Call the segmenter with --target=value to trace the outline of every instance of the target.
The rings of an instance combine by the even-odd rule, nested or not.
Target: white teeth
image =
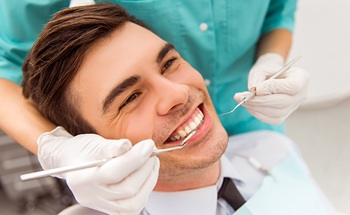
[[[184,130],[179,130],[177,135],[173,137],[170,138],[171,141],[175,141],[185,137],[195,129],[201,124],[204,117],[203,113],[200,110],[199,113],[194,117],[193,121],[188,124],[188,125],[184,127]]]
[[[195,122],[191,122],[189,125],[189,126],[193,131],[197,126],[197,124]]]
[[[190,133],[192,129],[188,126],[186,126],[185,129],[186,133]]]
[[[201,119],[200,118],[199,119],[197,115],[194,120],[196,120],[193,122],[195,122],[197,126],[201,123]]]
[[[178,134],[182,137],[180,138],[183,138],[188,135],[187,134],[185,131],[181,130],[177,132],[179,133]]]

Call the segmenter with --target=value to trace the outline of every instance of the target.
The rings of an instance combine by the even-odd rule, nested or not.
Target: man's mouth
[[[194,130],[196,130],[202,123],[204,118],[204,114],[202,112],[199,108],[197,108],[192,115],[190,119],[176,129],[170,136],[166,141],[167,143],[172,142],[183,139]]]

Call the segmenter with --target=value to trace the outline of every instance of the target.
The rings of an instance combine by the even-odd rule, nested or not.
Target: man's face
[[[227,135],[218,118],[201,75],[184,60],[173,47],[148,30],[132,23],[126,23],[123,27],[116,31],[108,38],[98,42],[93,47],[85,58],[76,76],[70,84],[69,89],[72,94],[78,95],[79,99],[77,107],[83,118],[89,122],[101,136],[111,139],[128,138],[133,144],[146,139],[153,139],[159,149],[177,146],[189,131],[197,129],[196,134],[191,138],[183,149],[159,155],[161,163],[161,170],[159,180],[169,180],[173,177],[187,174],[210,166],[218,160],[226,148],[227,140]]]

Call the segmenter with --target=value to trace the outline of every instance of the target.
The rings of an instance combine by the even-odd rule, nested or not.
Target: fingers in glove
[[[101,184],[111,184],[120,181],[133,172],[141,167],[146,161],[150,156],[154,148],[154,144],[153,140],[146,140],[140,142],[136,144],[127,152],[122,155],[112,159],[97,169],[96,175],[96,183]]]
[[[257,86],[261,83],[265,81],[273,74],[280,68],[278,65],[270,66],[272,65],[263,65],[265,66],[260,66],[256,68],[254,66],[253,68],[250,72],[248,78],[248,89],[251,90]]]
[[[252,68],[249,73],[248,82],[248,89],[251,90],[257,86],[260,83],[264,81],[270,76],[274,74],[282,67],[284,62],[284,58],[280,55],[275,53],[268,53],[261,56],[260,56]]]
[[[100,148],[102,149],[102,153],[106,155],[105,159],[106,158],[109,158],[116,157],[123,154],[124,153],[132,148],[132,143],[127,139],[121,139],[119,140],[108,140],[104,141],[104,147]]]
[[[38,138],[38,158],[43,169],[51,169],[95,160],[119,156],[129,150],[132,146],[131,142],[125,139],[119,140],[109,140],[95,134],[83,134],[75,136],[70,135],[64,128],[59,126],[50,132],[45,133]]]
[[[138,214],[144,207],[147,201],[149,196],[153,190],[153,189],[156,184],[158,177],[160,163],[158,157],[151,157],[147,163],[145,169],[151,168],[151,170],[143,170],[143,174],[136,174],[127,179],[121,183],[114,185],[109,185],[109,190],[113,190],[115,194],[114,196],[109,192],[110,197],[106,198],[105,194],[99,196],[99,201],[96,205],[95,209],[101,210],[109,214],[113,214],[117,211],[119,212],[116,214]],[[120,195],[120,191],[121,187],[133,189],[134,191],[126,191],[133,195],[127,197]],[[136,190],[131,187],[141,183],[135,181],[142,181],[136,177],[141,175],[147,175],[147,176]]]
[[[264,122],[271,124],[277,125],[283,122],[299,105],[297,104],[293,104],[290,108],[286,109],[277,108],[272,106],[273,107],[261,107],[251,106],[247,105],[247,110],[255,117],[261,121]]]
[[[157,173],[159,170],[159,161],[157,157],[153,156],[148,159],[141,167],[129,175],[121,181],[117,181],[112,184],[103,185],[99,185],[100,190],[98,194],[100,196],[104,199],[113,200],[128,198],[135,196],[139,193],[141,188],[149,179],[149,178],[153,173],[155,168],[158,166]],[[156,183],[157,179],[152,177],[153,183],[152,190]],[[117,171],[114,173],[117,174]]]
[[[159,170],[159,159],[153,156],[154,162],[149,162],[153,164],[152,165],[151,172],[147,171],[147,176],[146,178],[138,189],[135,189],[129,194],[134,193],[134,194],[124,198],[112,200],[113,199],[104,200],[104,208],[107,208],[112,211],[124,212],[127,214],[136,214],[140,212],[147,202],[148,198],[157,182]],[[111,189],[116,190],[120,189],[122,186],[125,187],[127,186],[130,187],[136,186],[134,185],[137,184],[130,181],[130,183],[114,185],[111,185]],[[135,174],[135,180],[137,180],[137,176]]]
[[[283,94],[271,94],[273,95],[256,96],[245,103],[241,105],[245,107],[250,111],[252,109],[259,109],[264,108],[283,109],[289,109],[285,107],[288,107],[294,105],[296,101],[295,101],[294,97],[289,95]],[[234,94],[234,98],[237,103],[241,102],[243,98],[249,94],[249,90],[244,92]],[[300,104],[299,102],[298,105]]]
[[[297,68],[292,68],[276,79],[270,79],[262,82],[256,85],[256,95],[282,94],[295,95],[303,91],[307,88],[309,79],[308,75],[304,70]]]
[[[46,141],[48,139],[59,137],[65,137],[67,138],[74,137],[69,133],[61,126],[57,126],[56,128],[51,131],[43,133],[40,137],[39,137],[37,142]]]
[[[243,92],[235,93],[234,97],[233,97],[236,102],[239,103],[243,100],[243,98],[248,96],[251,92],[249,91],[245,91]]]
[[[132,144],[129,140],[125,139],[118,140],[104,139],[103,137],[93,134],[84,134],[73,137],[78,141],[82,141],[82,138],[85,144],[81,144],[81,146],[78,146],[80,151],[78,156],[74,156],[79,162],[96,160],[100,159],[111,158],[119,156],[123,154],[132,148]],[[79,136],[82,136],[79,140]],[[74,145],[74,139],[72,143]]]
[[[295,97],[287,94],[273,94],[269,95],[264,95],[256,96],[252,99],[242,105],[248,108],[254,108],[269,107],[279,109],[285,109],[285,108],[290,106],[297,102],[295,99]]]
[[[78,163],[82,163],[101,159],[110,158],[116,157],[121,155],[128,151],[132,146],[131,142],[125,139],[119,140],[114,140],[104,139],[104,138],[94,134],[85,134],[88,136],[83,136],[83,141],[82,139],[70,140],[72,144],[77,143],[76,147],[71,147],[70,157],[67,157],[67,155],[63,155],[66,157],[62,157],[61,165],[65,166],[72,165]],[[77,136],[73,138],[80,138]],[[73,153],[79,153],[76,155]]]
[[[120,157],[130,157],[135,159],[118,160],[122,162],[122,164],[115,165],[116,159],[114,159],[102,166],[67,173],[66,179],[68,185],[73,192],[76,199],[79,203],[85,206],[111,214],[115,214],[119,210],[129,210],[131,207],[118,203],[122,199],[129,199],[125,196],[132,196],[129,198],[137,198],[134,196],[140,196],[140,203],[142,198],[147,198],[152,191],[157,181],[159,168],[159,161],[157,157],[149,157],[153,150],[154,142],[151,140],[141,142],[135,145],[131,150]],[[120,188],[124,185],[130,187],[139,187],[138,192],[134,190],[128,190],[128,188]],[[140,168],[136,167],[137,171],[135,171],[133,163],[140,163]],[[145,204],[138,206],[138,208],[142,208]],[[122,169],[118,169],[120,167],[124,167],[124,173]],[[131,169],[125,172],[125,168],[129,168]],[[143,189],[146,193],[141,193]],[[145,203],[146,199],[141,202]],[[127,182],[130,178],[131,182]],[[108,186],[108,184],[114,184],[112,185]],[[100,169],[104,167],[102,171]],[[126,194],[122,192],[127,192]]]

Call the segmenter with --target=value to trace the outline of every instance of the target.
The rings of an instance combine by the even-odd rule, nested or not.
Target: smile
[[[198,107],[189,120],[176,129],[168,139],[166,142],[172,142],[183,139],[194,130],[195,130],[202,124],[204,117],[204,115]]]

